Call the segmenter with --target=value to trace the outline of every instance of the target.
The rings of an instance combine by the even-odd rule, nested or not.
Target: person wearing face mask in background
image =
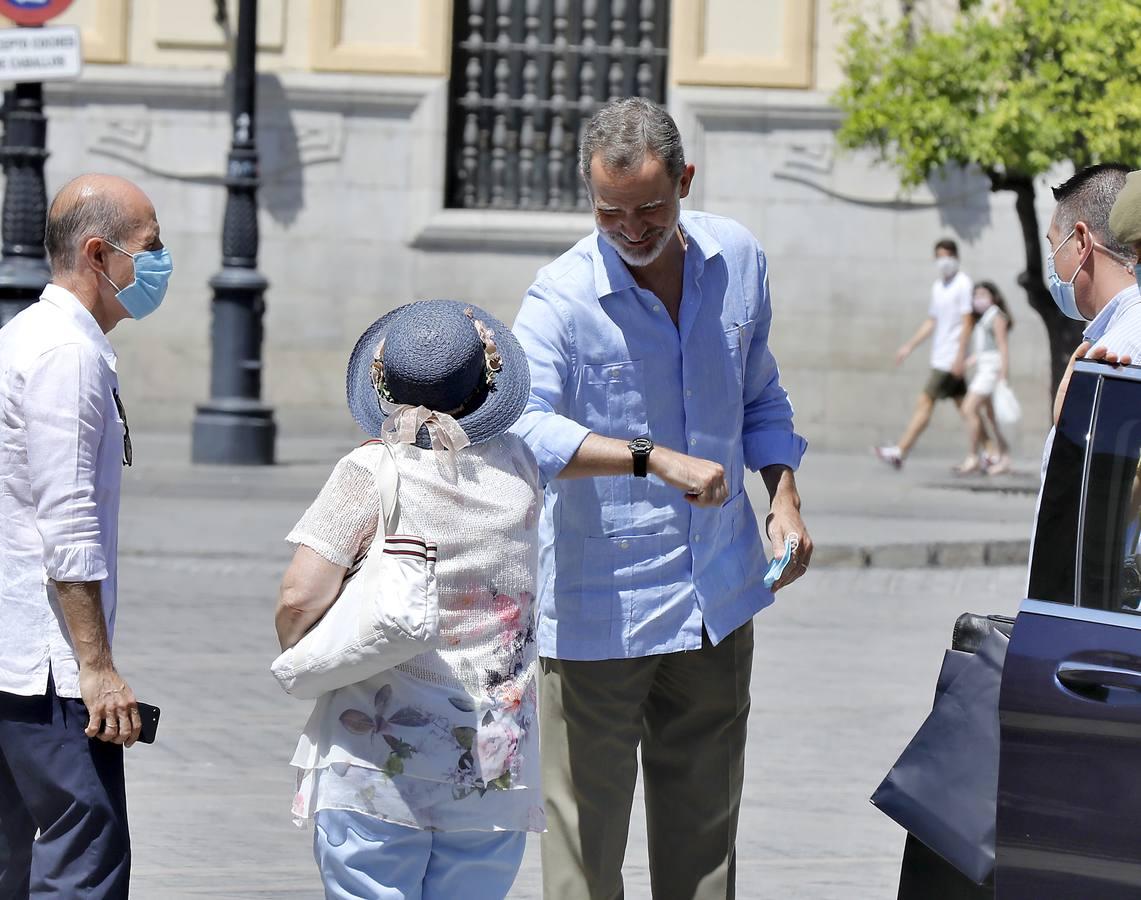
[[[873,452],[881,460],[898,471],[914,445],[929,423],[936,401],[950,398],[961,411],[967,387],[964,377],[967,348],[974,321],[972,313],[972,281],[960,268],[957,244],[951,239],[942,239],[935,244],[935,264],[937,276],[932,286],[928,316],[910,340],[897,351],[895,361],[898,366],[928,337],[932,337],[929,378],[919,396],[911,419],[897,444],[873,447]]]
[[[122,467],[131,464],[132,451],[116,373],[116,356],[106,336],[124,318],[144,318],[161,304],[172,267],[151,202],[137,186],[117,176],[83,175],[65,185],[51,203],[45,236],[53,277],[38,300],[0,329],[0,521],[0,722],[0,897],[127,898],[129,888],[130,850],[122,754],[140,735],[141,721],[134,694],[117,669],[110,647],[116,607],[117,525]]]
[[[967,458],[954,470],[958,475],[980,472],[995,475],[1010,471],[1009,446],[994,415],[993,396],[998,384],[1007,380],[1009,368],[1008,335],[1013,323],[1002,294],[994,283],[985,280],[975,286],[972,300],[974,325],[971,334],[971,354],[966,363],[972,371],[966,396],[961,409],[967,425],[969,448]],[[987,430],[993,439],[993,453],[983,452],[983,441]]]

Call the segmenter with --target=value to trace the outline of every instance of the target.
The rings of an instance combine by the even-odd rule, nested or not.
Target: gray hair
[[[591,183],[590,174],[591,164],[596,155],[601,154],[601,163],[608,171],[625,172],[640,164],[648,153],[662,161],[670,178],[675,181],[684,173],[686,162],[680,133],[673,118],[661,107],[641,97],[614,98],[602,106],[587,124],[580,147],[579,162],[582,175],[587,185]]]
[[[1124,186],[1131,167],[1119,164],[1100,164],[1083,168],[1066,181],[1052,190],[1057,204],[1055,221],[1062,237],[1069,233],[1079,221],[1084,222],[1090,229],[1095,239],[1110,251],[1124,259],[1131,260],[1136,256],[1132,249],[1118,241],[1109,227],[1109,216],[1117,196]]]
[[[121,207],[104,193],[90,188],[82,188],[77,196],[69,183],[58,192],[49,210],[45,234],[45,243],[53,274],[74,272],[77,259],[77,251],[88,238],[97,237],[121,246],[129,237],[133,224],[125,215]]]

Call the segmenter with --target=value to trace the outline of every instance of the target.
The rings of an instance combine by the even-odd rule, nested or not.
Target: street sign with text
[[[72,0],[0,0],[0,15],[19,25],[28,26],[40,26],[59,15],[71,5]]]
[[[54,27],[0,29],[0,82],[33,82],[74,79],[80,75],[82,68],[82,56],[79,28],[72,26],[52,26]]]

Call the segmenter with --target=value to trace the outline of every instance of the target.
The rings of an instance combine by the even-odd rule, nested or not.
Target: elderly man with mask
[[[161,304],[172,268],[152,203],[137,186],[119,177],[86,174],[63,186],[50,207],[45,238],[53,275],[39,301],[17,315],[0,332],[0,563],[0,897],[127,898],[130,860],[122,749],[135,743],[142,724],[134,694],[118,671],[110,649],[116,608],[117,523],[122,467],[131,463],[132,452],[116,372],[116,355],[106,336],[124,318],[143,318]]]

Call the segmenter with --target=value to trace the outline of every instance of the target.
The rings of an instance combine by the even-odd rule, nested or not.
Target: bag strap
[[[375,481],[380,500],[380,513],[378,526],[383,526],[385,536],[393,534],[399,517],[399,473],[395,459],[390,448],[380,441],[384,451],[382,459],[375,472]]]

